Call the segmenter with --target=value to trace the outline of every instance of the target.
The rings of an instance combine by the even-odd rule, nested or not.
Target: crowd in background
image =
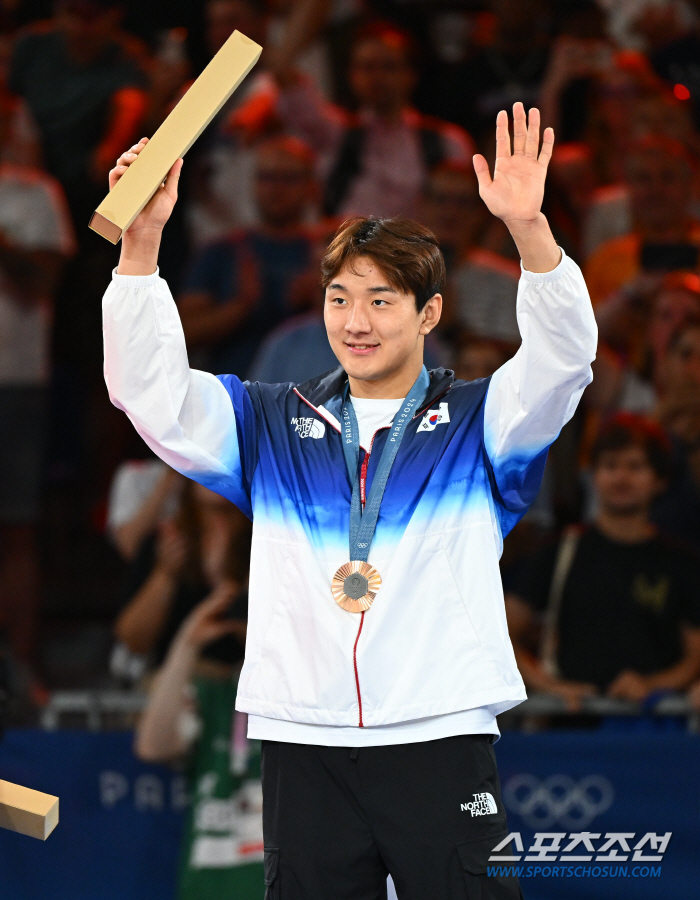
[[[19,689],[38,705],[45,696],[41,635],[70,621],[116,619],[112,677],[129,678],[162,660],[185,612],[224,581],[225,533],[241,530],[234,511],[183,490],[178,477],[149,455],[124,416],[109,405],[101,374],[100,301],[119,251],[86,228],[117,156],[140,135],[151,135],[234,28],[265,45],[263,59],[187,154],[175,216],[166,229],[160,267],[178,301],[192,366],[254,380],[301,382],[336,365],[324,332],[317,264],[338,223],[353,215],[412,216],[430,227],[440,239],[449,274],[443,321],[425,346],[428,365],[451,367],[459,378],[487,377],[518,349],[516,306],[519,260],[506,228],[481,203],[470,158],[476,149],[494,159],[494,114],[518,100],[537,105],[557,136],[543,206],[559,245],[583,267],[601,333],[593,385],[551,451],[539,500],[504,545],[503,571],[518,652],[533,684],[562,692],[573,704],[582,693],[618,691],[618,679],[630,671],[646,676],[682,664],[682,675],[620,693],[645,697],[660,688],[684,690],[699,673],[694,629],[700,622],[692,573],[683,588],[664,552],[656,570],[634,574],[646,601],[628,595],[609,633],[616,632],[606,675],[557,664],[548,677],[529,671],[542,640],[529,633],[543,619],[567,615],[568,600],[552,596],[566,536],[577,523],[587,527],[578,556],[592,535],[636,546],[653,536],[690,552],[700,549],[700,53],[700,3],[687,0],[471,0],[436,2],[375,0],[210,0],[202,4],[150,4],[148,11],[119,0],[4,1],[0,3],[0,490],[0,618]],[[636,449],[654,477],[642,500],[646,525],[632,536],[623,510],[619,533],[606,527],[600,471],[615,454],[620,480],[634,478],[616,458]],[[227,522],[209,548],[208,516]],[[619,442],[601,453],[596,448],[612,426]],[[585,593],[601,596],[620,587],[589,584]],[[661,619],[668,630],[664,647],[655,645]],[[549,561],[532,571],[540,547]]]
[[[559,244],[584,270],[601,335],[593,378],[575,415],[551,449],[539,499],[506,541],[502,560],[508,618],[519,666],[529,689],[557,694],[575,711],[589,695],[602,695],[649,703],[666,692],[687,692],[700,705],[700,471],[700,7],[695,0],[226,0],[138,4],[119,0],[0,0],[0,629],[14,689],[35,708],[66,671],[81,683],[134,685],[161,668],[136,744],[144,759],[180,758],[203,733],[211,755],[194,766],[202,806],[190,831],[193,860],[210,845],[198,842],[197,824],[215,800],[236,795],[239,827],[255,845],[259,799],[244,777],[258,765],[237,719],[231,727],[232,680],[243,653],[250,523],[228,502],[184,480],[150,455],[124,416],[109,405],[101,371],[100,301],[119,251],[86,227],[118,156],[142,135],[151,135],[234,28],[264,45],[262,60],[185,157],[179,204],[165,232],[160,267],[178,301],[192,367],[263,381],[300,383],[335,366],[323,325],[319,261],[334,229],[349,215],[410,216],[430,227],[440,240],[449,272],[443,319],[426,344],[426,362],[468,380],[487,377],[518,350],[516,310],[519,260],[509,233],[481,203],[470,158],[477,149],[493,162],[495,113],[519,100],[538,108],[557,136],[543,207]],[[81,622],[109,667],[85,674],[68,660]]]

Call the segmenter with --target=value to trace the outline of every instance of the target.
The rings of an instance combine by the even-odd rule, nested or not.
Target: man
[[[700,586],[695,555],[660,536],[649,518],[651,504],[663,489],[670,469],[670,447],[657,427],[629,414],[621,414],[602,430],[592,451],[592,468],[599,508],[594,525],[581,532],[569,531],[560,544],[546,549],[530,564],[514,594],[507,598],[508,622],[520,670],[529,688],[563,696],[572,710],[577,708],[582,698],[597,693],[632,701],[642,701],[655,691],[684,690],[700,672]],[[526,643],[537,613],[545,615],[540,660],[534,658]]]
[[[50,374],[50,344],[54,291],[64,263],[74,251],[74,234],[64,196],[59,184],[40,168],[3,160],[9,146],[13,109],[4,96],[0,100],[0,435],[0,590],[0,627],[6,632],[15,663],[24,670],[26,690],[35,702],[47,699],[35,671],[37,629],[40,599],[38,533],[48,412],[48,385]]]
[[[356,117],[327,102],[310,81],[294,71],[275,71],[283,89],[276,108],[287,129],[305,140],[319,152],[326,183],[324,210],[326,214],[344,217],[352,215],[415,215],[424,178],[433,166],[446,159],[469,160],[472,146],[469,136],[458,127],[421,114],[409,104],[417,78],[411,57],[411,38],[396,27],[381,23],[360,31],[352,49],[349,78],[359,109]]]
[[[669,339],[665,355],[657,362],[656,383],[659,399],[655,412],[656,417],[672,438],[674,449],[674,471],[667,488],[654,504],[653,521],[666,532],[700,549],[700,318],[695,317],[682,322]]]
[[[232,609],[244,615],[245,597],[235,602],[237,587],[224,579],[182,622],[153,681],[146,708],[137,726],[134,750],[142,761],[185,765],[189,789],[193,797],[184,832],[177,895],[178,900],[227,897],[237,900],[258,900],[262,896],[263,866],[262,803],[259,770],[259,743],[245,740],[245,716],[234,712],[237,678],[243,654],[246,624],[244,618],[232,618]]]
[[[516,316],[516,305],[519,268],[513,261],[477,245],[477,241],[486,229],[485,210],[479,199],[477,181],[472,167],[456,161],[447,161],[437,166],[430,174],[424,187],[421,219],[437,236],[445,258],[453,310],[448,301],[443,329],[447,331],[454,317],[459,327],[476,336],[518,345],[520,338]]]
[[[9,78],[10,89],[24,99],[38,125],[47,169],[63,185],[76,226],[83,226],[101,197],[102,182],[119,147],[133,138],[146,111],[145,77],[137,62],[144,50],[135,39],[129,38],[118,28],[124,13],[120,0],[59,0],[50,27],[35,27],[20,37],[15,47]]]
[[[179,305],[188,345],[194,350],[206,353],[199,366],[214,372],[224,371],[245,377],[262,339],[278,323],[298,311],[294,286],[310,265],[313,242],[309,230],[304,224],[305,214],[314,197],[313,154],[300,140],[289,137],[276,137],[260,145],[256,155],[255,194],[261,222],[260,226],[239,231],[204,248],[193,261]]]
[[[586,278],[594,306],[643,272],[667,272],[677,269],[697,269],[700,243],[700,223],[693,217],[691,208],[693,172],[688,153],[681,143],[663,136],[651,136],[640,141],[633,147],[624,163],[634,228],[628,234],[603,242],[589,258],[586,265]]]
[[[174,205],[180,162],[123,238],[120,264],[104,300],[106,377],[112,401],[127,412],[147,442],[174,467],[230,498],[254,519],[247,649],[236,706],[249,714],[249,737],[262,739],[266,876],[271,898],[384,897],[386,875],[391,874],[401,899],[521,897],[516,878],[486,875],[490,848],[508,835],[491,744],[498,731],[495,716],[526,697],[508,638],[498,566],[501,541],[537,493],[547,450],[588,384],[597,332],[580,270],[556,246],[540,208],[554,135],[548,128],[539,157],[539,113],[515,104],[513,153],[505,111],[497,118],[497,162],[493,181],[484,157],[474,157],[482,196],[490,210],[506,222],[521,253],[524,269],[520,291],[522,347],[490,380],[456,383],[450,371],[423,369],[423,341],[439,321],[445,266],[433,235],[414,221],[355,219],[341,227],[324,257],[325,319],[330,343],[342,367],[300,386],[243,384],[230,374],[218,378],[190,369],[176,308],[156,269],[161,230]],[[121,157],[110,179],[114,185],[144,145],[143,141]]]

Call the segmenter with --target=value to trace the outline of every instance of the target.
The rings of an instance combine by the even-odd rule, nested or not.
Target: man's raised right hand
[[[150,232],[161,231],[171,214],[178,195],[177,190],[180,173],[184,161],[180,158],[173,165],[168,173],[164,182],[157,190],[154,195],[131,225],[125,234],[132,238],[137,237],[139,233],[145,231]],[[109,187],[111,191],[148,142],[148,138],[144,137],[119,157],[115,166],[109,173]]]

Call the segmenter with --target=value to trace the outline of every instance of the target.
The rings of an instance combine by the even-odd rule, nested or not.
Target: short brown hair
[[[381,269],[386,276],[391,286],[404,293],[414,295],[418,312],[424,308],[430,298],[443,290],[446,277],[444,260],[436,236],[423,225],[406,218],[393,218],[387,219],[355,217],[345,221],[338,229],[321,262],[322,284],[325,290],[336,275],[347,265],[353,270],[352,265],[359,257],[370,257]]]
[[[672,471],[672,446],[669,439],[661,427],[655,422],[642,416],[624,412],[615,414],[602,425],[591,451],[591,462],[593,469],[597,468],[602,456],[607,453],[626,449],[637,446],[644,450],[649,464],[660,479],[668,479]]]

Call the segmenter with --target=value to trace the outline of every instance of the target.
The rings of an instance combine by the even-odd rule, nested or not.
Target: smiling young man
[[[508,835],[493,752],[497,715],[526,697],[508,636],[498,564],[503,539],[537,494],[548,447],[573,413],[590,376],[597,331],[580,269],[557,248],[540,207],[554,136],[549,128],[539,149],[539,114],[515,104],[513,147],[505,111],[497,118],[497,158],[493,181],[484,157],[474,158],[482,199],[509,227],[524,261],[517,308],[523,341],[518,353],[489,379],[459,383],[448,370],[425,371],[422,359],[424,338],[439,321],[444,264],[434,236],[415,222],[356,218],[340,228],[322,263],[327,334],[341,367],[299,386],[247,383],[190,369],[177,309],[156,268],[161,231],[173,208],[180,164],[124,236],[119,267],[104,299],[105,373],[112,401],[126,412],[146,442],[171,466],[231,499],[253,519],[248,639],[236,706],[249,714],[249,736],[262,739],[267,900],[371,900],[386,897],[386,877],[390,872],[401,900],[468,898],[515,900],[521,895],[516,879],[487,875],[489,851]],[[113,186],[144,143],[122,156],[109,178]]]

